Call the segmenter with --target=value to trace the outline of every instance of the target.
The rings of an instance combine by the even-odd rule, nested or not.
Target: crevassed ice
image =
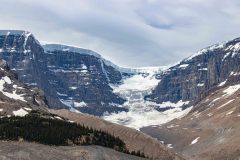
[[[181,99],[178,103],[173,103],[169,101],[161,104],[157,104],[153,102],[147,101],[144,100],[144,97],[151,92],[152,89],[161,81],[155,78],[156,72],[152,71],[148,71],[143,74],[135,74],[134,76],[124,79],[122,84],[118,86],[112,86],[114,92],[122,97],[128,101],[122,105],[130,110],[127,112],[123,112],[108,114],[106,114],[102,117],[106,120],[119,124],[127,126],[132,128],[139,129],[145,126],[156,125],[162,124],[167,122],[173,119],[182,117],[190,111],[191,107],[187,109],[182,110],[181,106],[190,102],[183,102]],[[155,109],[156,107],[161,108],[170,107],[172,108],[163,112],[160,112]]]

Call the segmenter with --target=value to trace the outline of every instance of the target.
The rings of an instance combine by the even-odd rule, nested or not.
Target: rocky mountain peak
[[[240,47],[239,38],[233,40],[222,43],[217,44],[203,49],[198,52],[192,56],[182,61],[178,64],[170,68],[165,72],[163,77],[157,87],[153,90],[152,94],[146,97],[146,99],[159,103],[163,103],[168,101],[176,103],[179,101],[190,101],[189,106],[200,99],[208,93],[212,89],[229,78],[231,72],[238,73],[240,69],[239,67],[240,63]]]

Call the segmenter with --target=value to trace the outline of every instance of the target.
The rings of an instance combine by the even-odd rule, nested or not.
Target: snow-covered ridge
[[[195,57],[199,56],[199,55],[207,53],[207,52],[212,51],[223,48],[225,47],[228,41],[224,41],[226,42],[223,42],[213,45],[210,46],[202,49],[200,50],[196,53],[184,60],[184,61],[188,61],[194,58]]]
[[[88,55],[92,55],[98,58],[103,58],[99,54],[93,51],[88,49],[84,49],[76,46],[67,45],[54,43],[49,43],[44,41],[40,41],[41,44],[45,51],[47,51],[51,52],[56,50],[61,51],[66,51],[79,53]]]
[[[209,51],[213,51],[219,49],[225,48],[225,51],[230,51],[228,52],[227,52],[223,59],[223,60],[232,53],[232,57],[237,54],[240,50],[240,38],[238,38],[228,41],[221,42],[202,49],[197,52],[191,56],[182,61],[185,62],[186,62],[202,54],[205,54],[209,52]],[[231,43],[230,45],[228,44],[233,42],[234,44],[232,45]]]
[[[45,51],[50,52],[57,50],[61,51],[65,51],[74,52],[81,54],[90,55],[94,56],[100,59],[104,62],[105,65],[110,66],[123,73],[135,74],[140,73],[158,73],[163,71],[169,68],[168,66],[147,67],[134,68],[130,68],[122,67],[116,65],[110,61],[104,58],[99,54],[98,53],[88,49],[84,49],[77,46],[61,44],[49,42],[44,41],[40,41],[41,44]]]

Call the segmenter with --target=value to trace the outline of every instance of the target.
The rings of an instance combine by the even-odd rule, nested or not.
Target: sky
[[[14,29],[27,30],[33,33],[38,40],[73,45],[93,50],[100,54],[105,58],[122,67],[134,67],[159,66],[173,64],[193,54],[199,50],[210,45],[240,37],[240,0],[138,0],[0,0],[0,15],[1,19],[0,24],[0,29]]]

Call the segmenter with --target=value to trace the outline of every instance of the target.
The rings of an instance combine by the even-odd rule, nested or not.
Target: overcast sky
[[[54,42],[75,45],[84,48],[91,49],[99,53],[104,57],[121,66],[135,67],[148,66],[155,66],[171,64],[189,56],[198,50],[207,46],[223,41],[232,39],[240,36],[240,0],[0,0],[0,29],[21,29],[31,31],[38,40]]]

